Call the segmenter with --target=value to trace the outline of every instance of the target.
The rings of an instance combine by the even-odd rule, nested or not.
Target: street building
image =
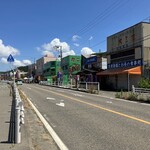
[[[81,58],[81,71],[76,74],[79,74],[81,79],[80,80],[84,82],[97,82],[100,80],[97,77],[96,73],[106,69],[107,67],[107,59],[103,57],[104,53],[96,53],[92,54],[89,58],[87,58],[82,55]]]
[[[28,77],[33,77],[34,79],[36,72],[36,64],[34,63],[28,66]]]
[[[50,56],[52,55],[45,55],[45,56],[37,60],[36,61],[36,80],[39,81],[44,79],[43,72],[44,64],[50,61],[55,61],[56,59],[57,58]]]
[[[46,79],[49,83],[53,83],[57,81],[57,74],[60,69],[60,60],[55,60],[57,61],[50,61],[44,64],[43,73],[45,81]]]
[[[73,81],[75,78],[76,73],[80,71],[81,69],[81,56],[80,56],[71,55],[67,56],[63,58],[62,59],[61,66],[62,70],[62,74],[63,82],[64,84],[68,84],[70,81],[71,80]]]
[[[141,22],[124,30],[119,32],[112,35],[107,38],[107,70],[97,73],[97,75],[101,77],[101,82],[106,85],[105,89],[111,89],[118,90],[122,89],[131,90],[132,85],[138,86],[138,82],[139,82],[142,76],[145,77],[150,77],[150,73],[149,69],[150,63],[150,23],[145,22]]]

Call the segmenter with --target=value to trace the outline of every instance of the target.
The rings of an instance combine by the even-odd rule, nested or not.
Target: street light
[[[62,67],[62,46],[57,45],[53,47],[54,49],[59,50],[59,54],[60,60],[61,62],[60,67]]]
[[[55,48],[53,49],[59,50],[61,59],[62,57],[62,46],[57,45],[53,47]]]

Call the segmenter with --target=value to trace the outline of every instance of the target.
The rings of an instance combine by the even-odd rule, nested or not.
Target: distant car
[[[22,85],[23,84],[22,80],[16,80],[16,84],[18,85]]]

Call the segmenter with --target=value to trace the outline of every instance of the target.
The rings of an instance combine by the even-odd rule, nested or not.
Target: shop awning
[[[125,69],[121,68],[122,69],[111,69],[100,72],[99,72],[95,75],[110,75],[123,74],[127,73],[130,74],[141,75],[141,66],[139,66],[137,67]]]

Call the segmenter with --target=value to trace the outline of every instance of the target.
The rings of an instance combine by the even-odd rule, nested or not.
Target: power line
[[[118,1],[118,0],[115,2],[107,8],[102,12],[99,14],[92,20],[87,23],[87,25],[86,25],[78,31],[76,32],[78,35],[81,31],[81,33],[86,29],[87,29],[91,26],[96,23],[97,20],[101,19],[101,17],[107,13],[111,8],[112,7],[116,5]],[[119,1],[119,3],[120,3],[120,2]]]
[[[119,1],[118,3],[118,0],[116,0],[113,4],[109,6],[102,12],[96,16],[93,20],[89,21],[89,23],[80,30],[76,32],[77,36],[78,34],[81,35],[82,35],[88,32],[92,29],[101,21],[101,22],[108,18],[108,16],[109,16],[117,10],[115,9],[121,8],[121,7],[124,3],[128,3],[126,2],[130,0],[127,0],[122,3]],[[93,47],[98,46],[96,45],[100,44],[104,42],[99,42],[95,44],[93,44],[95,45],[91,47]],[[85,43],[87,43],[86,41]]]
[[[87,24],[87,25],[77,32],[75,33],[81,35],[82,35],[94,28],[98,23],[103,21],[109,17],[107,16],[109,16],[113,13],[119,8],[121,8],[121,7],[124,3],[128,3],[126,2],[130,0],[127,0],[121,3],[119,0],[119,2],[117,1],[112,4],[112,5],[107,8],[100,14]]]

